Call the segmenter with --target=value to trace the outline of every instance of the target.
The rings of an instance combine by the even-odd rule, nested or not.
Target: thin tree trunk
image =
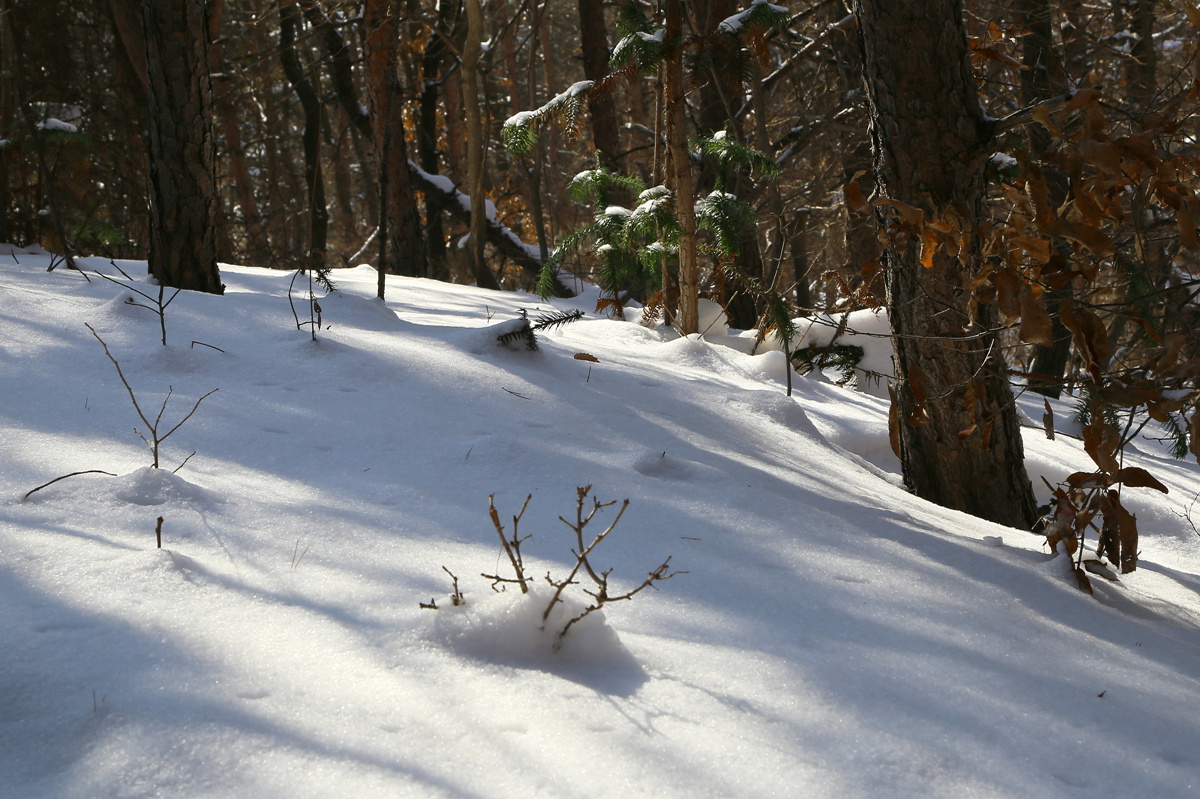
[[[294,0],[280,2],[280,56],[284,72],[300,100],[304,115],[304,126],[302,136],[304,155],[304,171],[308,204],[308,238],[304,261],[305,268],[319,270],[325,268],[328,216],[320,152],[322,107],[317,92],[305,71],[296,52],[295,42],[302,18]]]
[[[450,37],[456,24],[460,5],[456,0],[440,0],[437,9],[437,31],[428,38],[422,60],[422,87],[419,99],[419,111],[417,137],[419,164],[429,174],[440,174],[438,146],[438,100],[445,77],[443,71],[446,67],[448,51],[444,37]],[[447,210],[440,194],[425,192],[426,218],[425,237],[430,277],[441,280],[450,280],[450,274],[447,259],[443,213]]]
[[[960,0],[930,0],[920,3],[897,3],[892,0],[856,0],[872,124],[879,194],[922,210],[927,220],[950,219],[974,239],[965,269],[958,257],[938,251],[927,268],[921,261],[921,245],[916,231],[902,231],[889,223],[890,245],[886,254],[888,305],[894,336],[899,450],[905,484],[918,496],[995,522],[1028,529],[1035,519],[1035,502],[1023,460],[1023,447],[1013,398],[996,335],[996,311],[981,303],[973,326],[968,281],[981,265],[975,226],[983,220],[984,168],[991,141],[971,70]]]
[[[254,192],[254,186],[243,143],[230,82],[232,78],[224,58],[224,50],[220,35],[221,14],[224,7],[224,0],[210,4],[209,35],[209,67],[212,74],[222,76],[214,79],[214,103],[220,120],[221,130],[233,177],[234,189],[248,241],[247,255],[255,262],[264,262],[270,258],[270,246]]]
[[[699,287],[696,236],[695,200],[686,131],[686,89],[683,78],[682,44],[683,40],[683,0],[666,0],[665,39],[671,49],[664,66],[664,93],[667,148],[672,167],[672,188],[675,198],[676,214],[681,229],[678,251],[679,273],[679,326],[684,335],[698,332],[698,294]]]
[[[469,194],[471,202],[471,220],[468,244],[469,255],[477,285],[484,288],[500,288],[485,259],[486,229],[487,225],[484,171],[484,157],[486,150],[486,134],[479,95],[478,70],[482,50],[483,20],[480,0],[466,0],[468,26],[463,55],[463,84],[467,129],[467,149]]]
[[[142,7],[147,50],[150,171],[150,225],[149,270],[164,285],[219,294],[224,292],[217,267],[215,153],[211,122],[211,88],[207,68],[208,27],[203,0],[144,0]]]
[[[1056,87],[1054,76],[1063,76],[1063,70],[1053,46],[1051,0],[1020,0],[1018,7],[1025,33],[1022,37],[1022,103],[1027,106],[1047,99],[1055,93],[1064,93],[1067,87],[1060,82]],[[1072,295],[1069,279],[1063,277],[1061,285],[1051,286],[1045,297],[1045,304],[1052,323],[1052,345],[1035,344],[1028,380],[1029,390],[1056,399],[1061,396],[1065,371],[1069,360],[1072,335],[1061,320],[1058,310],[1062,302],[1069,300]],[[1051,207],[1059,207],[1065,199],[1068,188],[1067,176],[1052,164],[1044,164],[1043,171],[1049,193]],[[1041,125],[1030,125],[1027,132],[1031,158],[1042,159],[1052,145],[1050,133]],[[1062,240],[1055,240],[1055,249],[1063,248],[1065,244]]]

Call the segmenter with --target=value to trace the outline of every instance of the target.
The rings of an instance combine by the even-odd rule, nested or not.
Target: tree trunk
[[[220,35],[221,12],[225,4],[222,0],[211,5],[209,27],[209,65],[211,73],[221,75],[220,79],[214,78],[214,103],[220,119],[221,129],[234,181],[234,188],[246,233],[248,246],[246,253],[253,262],[266,262],[270,257],[270,246],[254,192],[254,185],[242,140],[237,114],[237,109],[230,84],[232,79],[225,61]],[[128,34],[122,33],[122,39]]]
[[[1132,10],[1132,27],[1136,38],[1130,51],[1129,88],[1130,98],[1140,111],[1147,114],[1154,105],[1157,88],[1157,63],[1158,51],[1153,39],[1154,25],[1156,18],[1156,7],[1161,4],[1157,0],[1129,0],[1129,4],[1134,6]]]
[[[683,40],[682,13],[683,0],[666,0],[665,39],[671,49],[664,63],[664,97],[666,124],[666,145],[671,166],[671,188],[675,197],[676,214],[681,228],[678,251],[679,276],[679,325],[684,336],[698,332],[698,294],[699,286],[696,235],[695,200],[686,131],[686,89],[683,78],[682,44]]]
[[[609,49],[602,0],[578,0],[583,68],[585,79],[599,82],[608,75]],[[594,143],[605,166],[614,171],[618,170],[619,142],[616,108],[612,92],[598,92],[588,97],[588,106]]]
[[[428,173],[437,175],[442,171],[439,163],[438,138],[438,104],[441,87],[445,77],[443,69],[447,62],[448,50],[445,37],[451,37],[457,22],[460,3],[442,0],[437,7],[437,31],[428,38],[422,58],[422,88],[420,93],[417,138],[420,167]],[[424,192],[426,211],[425,237],[430,277],[441,280],[450,280],[450,275],[446,252],[446,236],[442,218],[446,207],[437,193]]]
[[[224,293],[217,266],[215,152],[211,123],[211,88],[207,68],[208,28],[204,0],[144,0],[142,7],[147,53],[150,173],[150,229],[149,270],[163,285],[218,294]]]
[[[322,105],[317,92],[305,71],[296,52],[295,41],[301,21],[300,13],[294,1],[280,3],[280,56],[284,71],[300,101],[304,116],[304,126],[302,136],[304,155],[304,171],[309,213],[307,246],[303,263],[305,268],[319,270],[325,268],[328,216],[320,151]]]
[[[427,267],[420,220],[409,171],[402,98],[396,74],[396,21],[400,15],[395,0],[367,0],[364,7],[365,61],[374,144],[381,186],[380,234],[384,237],[386,260],[378,265],[378,271],[409,276],[426,276]]]
[[[1066,92],[1062,66],[1054,50],[1052,35],[1050,0],[1021,0],[1017,7],[1025,33],[1021,38],[1023,70],[1021,74],[1022,103],[1027,106],[1050,98],[1053,94]],[[1030,391],[1055,399],[1061,397],[1064,376],[1069,358],[1072,335],[1061,320],[1058,310],[1062,302],[1069,300],[1072,294],[1069,279],[1064,278],[1062,285],[1051,285],[1045,296],[1045,304],[1052,323],[1052,345],[1035,344],[1028,382]],[[1067,176],[1055,166],[1044,164],[1042,168],[1049,193],[1051,207],[1059,207],[1065,199],[1068,189]],[[1052,145],[1050,133],[1043,125],[1029,125],[1027,133],[1031,158],[1041,160]],[[1056,250],[1067,245],[1060,239],[1055,241]]]
[[[467,36],[463,52],[463,86],[467,128],[468,192],[471,202],[471,218],[468,248],[473,271],[478,286],[485,288],[500,288],[485,259],[486,229],[486,196],[484,186],[484,158],[486,151],[486,128],[482,113],[478,83],[478,69],[482,48],[483,20],[480,0],[466,0],[467,16]]]
[[[1023,461],[1023,447],[1012,393],[1006,379],[1006,368],[994,331],[997,327],[995,308],[980,304],[973,323],[968,282],[980,265],[979,244],[973,228],[983,219],[984,163],[990,152],[990,133],[980,105],[968,55],[960,0],[930,0],[920,3],[897,3],[892,0],[856,0],[870,110],[879,196],[920,209],[928,220],[950,220],[973,241],[964,266],[957,257],[940,250],[923,266],[919,233],[910,220],[906,230],[895,219],[887,226],[891,241],[885,256],[888,305],[893,330],[899,448],[905,484],[920,497],[1003,524],[1029,529],[1035,518],[1035,501]]]

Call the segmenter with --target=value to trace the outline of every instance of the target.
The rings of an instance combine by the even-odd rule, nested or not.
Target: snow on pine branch
[[[502,128],[501,135],[506,147],[515,155],[525,155],[530,151],[536,138],[535,126],[552,116],[557,117],[563,124],[569,137],[574,137],[582,123],[583,113],[583,98],[595,85],[594,81],[586,80],[575,83],[537,109],[518,113],[506,120]]]
[[[748,8],[734,15],[725,18],[718,26],[719,32],[727,34],[739,34],[747,27],[753,25],[768,29],[773,29],[786,26],[789,10],[783,7],[771,4],[766,0],[754,0]]]

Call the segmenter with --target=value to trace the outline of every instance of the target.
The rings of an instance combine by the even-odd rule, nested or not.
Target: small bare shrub
[[[561,645],[562,640],[573,625],[611,602],[631,600],[638,593],[682,572],[669,570],[670,557],[649,573],[643,581],[631,590],[616,594],[610,593],[609,582],[613,569],[598,571],[590,561],[596,549],[617,526],[629,504],[628,498],[622,502],[616,515],[606,528],[589,539],[588,528],[602,511],[615,505],[616,501],[602,502],[591,496],[592,485],[577,488],[576,506],[573,522],[560,515],[559,519],[574,533],[575,544],[571,551],[574,556],[574,564],[565,577],[557,579],[548,572],[544,579],[554,590],[542,614],[543,630],[555,606],[561,602],[565,591],[571,586],[578,586],[590,598],[583,610],[570,619],[555,635],[555,648]],[[533,495],[528,495],[518,513],[512,517],[512,535],[506,532],[494,503],[494,495],[489,495],[489,514],[513,573],[512,577],[485,573],[480,576],[492,581],[492,590],[504,590],[506,584],[516,584],[524,595],[529,593],[533,582],[524,565],[521,547],[531,536],[520,537],[519,525]],[[451,599],[454,605],[465,604],[465,599],[459,589],[457,577],[444,568],[453,580],[454,592]],[[421,603],[422,608],[438,610],[437,602]]]

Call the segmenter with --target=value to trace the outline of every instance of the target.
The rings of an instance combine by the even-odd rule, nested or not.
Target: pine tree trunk
[[[898,440],[905,484],[920,497],[1000,523],[1027,529],[1035,519],[1035,502],[1023,461],[1023,446],[1005,364],[995,334],[995,309],[981,304],[973,324],[968,282],[980,264],[977,238],[964,268],[958,257],[939,251],[927,269],[920,261],[922,247],[916,233],[898,230],[894,221],[888,224],[892,240],[885,257],[888,306],[894,335]],[[984,168],[990,141],[969,61],[960,0],[930,0],[920,3],[897,3],[892,0],[857,0],[879,195],[922,209],[927,219],[951,219],[970,236],[974,226],[983,220]]]
[[[208,29],[204,0],[144,0],[142,7],[147,56],[150,171],[150,228],[149,271],[164,285],[219,294],[224,292],[217,267],[215,149],[211,123],[211,90],[207,59]]]

